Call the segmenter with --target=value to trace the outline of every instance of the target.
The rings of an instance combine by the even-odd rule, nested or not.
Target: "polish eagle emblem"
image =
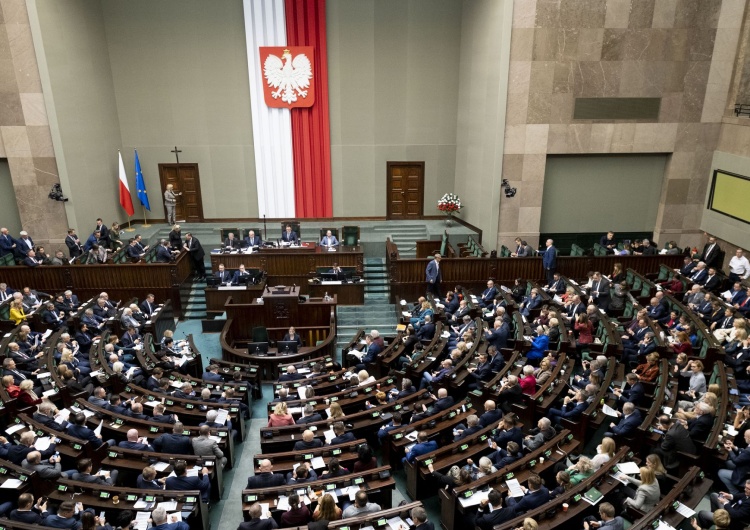
[[[300,53],[294,56],[288,48],[283,50],[281,57],[272,53],[268,54],[263,64],[263,71],[264,77],[270,90],[270,96],[275,100],[279,99],[289,106],[293,106],[301,98],[307,98],[312,78],[312,64],[306,53]]]

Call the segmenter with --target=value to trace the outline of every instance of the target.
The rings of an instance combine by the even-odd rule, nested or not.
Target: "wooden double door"
[[[163,204],[164,198],[163,194],[168,184],[173,184],[175,192],[179,192],[183,194],[178,196],[175,211],[175,219],[181,222],[200,222],[204,221],[198,167],[197,163],[166,163],[158,165],[162,192],[161,199]]]
[[[425,162],[387,162],[387,194],[388,198],[387,219],[419,219],[423,218],[424,176]]]

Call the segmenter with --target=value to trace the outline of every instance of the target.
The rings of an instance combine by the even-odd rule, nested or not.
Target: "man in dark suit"
[[[401,399],[415,393],[417,389],[413,385],[411,379],[407,378],[403,378],[401,384],[401,389],[396,395],[394,399],[397,400]]]
[[[135,327],[130,326],[127,331],[121,338],[120,343],[124,348],[134,348],[141,343],[141,337],[138,333]]]
[[[34,496],[30,493],[22,493],[18,498],[17,509],[12,510],[9,517],[10,520],[24,523],[32,525],[40,525],[45,518],[49,515],[46,509],[46,501],[42,503],[42,496],[37,501],[35,505],[34,500]]]
[[[313,405],[307,403],[303,410],[303,416],[296,421],[296,424],[303,424],[315,422],[322,421],[322,416],[318,413],[315,412]]]
[[[149,451],[153,452],[154,448],[148,443],[146,438],[140,438],[139,434],[137,429],[130,429],[127,433],[127,440],[118,443],[118,447],[140,451]]]
[[[417,436],[417,442],[406,454],[404,458],[403,456],[402,462],[414,463],[416,457],[435,451],[438,447],[437,441],[433,440],[429,440],[427,431],[420,431]]]
[[[626,402],[630,402],[637,407],[644,405],[645,391],[645,387],[634,373],[628,373],[626,376],[626,384],[624,389],[616,388],[615,393],[618,399],[618,408],[621,410]]]
[[[543,253],[543,265],[545,272],[548,285],[554,282],[554,273],[556,269],[556,263],[557,251],[553,244],[553,240],[549,238],[546,242],[546,249]]]
[[[356,365],[356,371],[366,370],[368,364],[375,362],[379,353],[382,351],[378,343],[373,338],[371,334],[367,334],[365,337],[365,353],[361,359]]]
[[[299,380],[303,380],[306,379],[305,375],[298,373],[294,365],[290,365],[286,368],[286,372],[279,377],[279,382],[291,382]]]
[[[708,271],[708,275],[705,282],[703,286],[706,291],[713,293],[717,293],[721,285],[721,280],[717,274],[717,267],[709,267]]]
[[[17,368],[15,362],[12,358],[7,358],[3,360],[3,376],[9,375],[13,377],[14,383],[15,385],[19,385],[23,380],[28,379],[34,377],[34,373]]]
[[[440,388],[436,397],[432,394],[430,394],[431,399],[436,401],[428,408],[424,403],[422,406],[422,412],[418,414],[414,414],[411,421],[412,423],[419,420],[446,410],[452,406],[455,402],[453,396],[448,395],[448,392],[446,388]]]
[[[167,478],[165,484],[167,490],[181,491],[198,490],[201,492],[201,497],[204,502],[208,502],[210,495],[210,478],[208,469],[204,467],[199,471],[198,476],[187,476],[187,463],[183,460],[177,460],[174,465],[174,472],[176,476]]]
[[[475,368],[469,368],[469,380],[472,382],[466,387],[470,390],[477,389],[484,383],[492,379],[493,375],[489,358],[486,352],[481,352],[479,355],[478,363]]]
[[[606,311],[608,310],[610,299],[610,283],[608,279],[603,277],[600,272],[595,272],[593,278],[592,286],[590,292],[589,303],[595,303],[599,309]]]
[[[709,267],[713,266],[717,268],[721,266],[719,260],[721,253],[721,249],[716,241],[716,237],[709,235],[707,244],[705,245],[701,255],[702,257],[702,261]]]
[[[479,417],[473,414],[468,416],[466,420],[466,425],[460,424],[455,427],[453,431],[454,435],[454,442],[458,441],[479,431],[484,428],[479,422]]]
[[[55,407],[50,401],[43,401],[38,407],[37,412],[34,412],[32,417],[35,421],[48,428],[58,431],[64,431],[69,422],[62,420],[62,423],[58,423],[55,419]]]
[[[216,270],[215,276],[219,279],[222,284],[227,284],[231,283],[233,278],[233,274],[229,271],[225,270],[224,264],[219,264],[218,272]]]
[[[454,312],[458,309],[459,305],[459,300],[457,295],[452,291],[448,291],[445,299],[443,303],[446,316],[450,318]]]
[[[702,402],[698,402],[695,406],[695,411],[697,415],[694,419],[688,421],[680,420],[683,424],[687,428],[691,438],[696,444],[696,446],[701,445],[705,442],[710,432],[714,422],[713,409],[709,404]]]
[[[503,416],[503,410],[496,408],[496,403],[491,400],[487,400],[484,404],[484,408],[485,412],[481,415],[479,419],[479,423],[483,428],[492,425],[497,424]]]
[[[152,444],[156,452],[186,455],[192,455],[192,445],[189,437],[183,434],[184,428],[182,422],[175,422],[172,429],[172,433],[164,433],[154,440]]]
[[[529,477],[527,482],[528,486],[523,497],[519,499],[509,496],[506,501],[507,507],[512,507],[516,515],[518,515],[538,507],[550,500],[548,488],[544,487],[541,477],[537,473],[532,473]]]
[[[158,307],[155,303],[155,296],[152,294],[147,294],[147,295],[140,305],[141,310],[148,319],[150,319],[155,311]]]
[[[706,529],[713,527],[714,524],[719,522],[714,520],[714,513],[719,509],[727,510],[730,520],[730,530],[740,530],[746,527],[750,522],[750,480],[745,480],[744,485],[744,491],[739,494],[732,494],[724,492],[718,493],[714,492],[710,494],[710,511],[703,510],[698,513],[697,520],[700,527]]]
[[[566,293],[566,284],[564,280],[559,273],[555,272],[553,275],[553,283],[547,284],[544,288],[544,290],[554,295],[560,295]]]
[[[240,248],[241,244],[240,240],[234,237],[234,233],[230,232],[227,236],[224,241],[224,248],[230,250],[236,250]]]
[[[274,487],[284,485],[286,481],[282,474],[276,474],[272,473],[273,466],[270,460],[265,459],[260,461],[258,471],[255,475],[248,478],[247,485],[247,489],[260,489]]]
[[[191,260],[196,277],[198,281],[204,280],[206,272],[204,262],[205,253],[201,245],[200,241],[189,232],[185,235],[185,241],[183,248],[188,254]]]
[[[79,516],[82,512],[82,505],[77,505],[81,510],[77,515],[76,512],[76,504],[71,501],[64,501],[59,506],[56,514],[51,514],[44,518],[42,525],[48,527],[66,529],[76,529],[80,528]]]
[[[108,471],[103,474],[92,475],[93,463],[90,458],[81,458],[77,464],[77,472],[72,475],[71,479],[77,481],[101,485],[116,485],[118,473],[117,470]]]
[[[745,431],[744,436],[745,447],[741,449],[735,445],[733,441],[728,439],[724,441],[724,448],[727,452],[728,456],[728,460],[725,469],[718,470],[718,477],[728,489],[727,491],[734,496],[738,496],[743,493],[742,489],[744,485],[750,469],[750,445],[750,429]]]
[[[169,241],[162,239],[157,247],[156,252],[155,261],[159,263],[168,263],[172,260],[173,252],[168,248]],[[203,270],[205,276],[205,267]],[[193,257],[193,254],[190,255]]]
[[[522,403],[523,399],[523,393],[517,376],[510,374],[502,384],[498,392],[497,401],[504,412],[509,413],[512,409],[512,405]],[[497,356],[502,356],[498,352]]]
[[[99,448],[103,443],[101,434],[97,434],[85,425],[86,417],[81,411],[81,413],[77,413],[72,417],[73,421],[66,429],[68,434],[76,438],[90,442],[93,448]]]
[[[487,288],[483,291],[479,300],[479,305],[484,308],[491,304],[498,293],[498,291],[494,284],[494,280],[488,280],[487,284]]]
[[[106,247],[108,247],[110,242],[110,232],[107,226],[103,222],[101,218],[96,219],[96,226],[94,231],[100,233],[100,243]]]
[[[659,456],[666,468],[675,468],[679,463],[679,457],[678,452],[683,452],[691,454],[696,454],[696,446],[690,437],[689,433],[682,424],[678,422],[674,422],[670,416],[665,414],[660,416],[658,421],[660,430],[664,432],[660,445],[652,451]]]
[[[495,346],[490,345],[487,350],[487,353],[489,357],[490,364],[490,368],[494,375],[504,368],[505,364],[505,359],[504,357]]]
[[[486,339],[489,345],[493,346],[498,350],[503,348],[507,348],[507,343],[510,330],[508,325],[505,321],[496,319],[492,330],[486,330],[485,333]]]
[[[502,507],[502,494],[493,488],[488,494],[488,498],[481,501],[474,520],[474,525],[482,530],[492,530],[495,526],[511,519],[515,516],[515,510],[511,507]]]
[[[548,417],[554,426],[560,424],[561,419],[565,418],[574,421],[580,418],[584,411],[589,406],[586,400],[587,396],[585,390],[582,389],[577,391],[573,398],[569,396],[565,397],[562,409],[552,408],[549,410]]]
[[[279,527],[273,517],[269,517],[265,519],[261,519],[262,514],[262,508],[259,503],[254,503],[249,510],[250,521],[243,522],[238,526],[237,530],[271,530]]]
[[[244,247],[258,247],[262,244],[262,240],[260,236],[255,234],[254,230],[250,230],[248,234],[244,240]]]
[[[642,417],[640,411],[630,402],[626,402],[623,406],[623,411],[619,413],[622,417],[618,423],[611,422],[610,425],[611,432],[605,433],[605,436],[611,437],[615,435],[623,437],[627,437],[633,435],[642,421]]]
[[[335,435],[328,443],[330,445],[336,445],[345,443],[357,440],[353,433],[347,432],[344,423],[340,421],[338,421],[333,424],[333,431]]]
[[[207,371],[202,374],[203,381],[210,382],[223,382],[223,377],[218,373],[219,369],[217,365],[212,364],[207,367]]]
[[[81,255],[83,251],[80,240],[76,234],[74,229],[70,228],[66,237],[65,243],[69,250],[70,258],[75,258]]]
[[[17,259],[22,259],[30,253],[28,252],[32,252],[35,246],[32,239],[26,231],[21,231],[19,238],[15,240],[16,245],[15,248],[15,252]]]
[[[239,268],[234,274],[232,280],[232,284],[235,285],[245,282],[249,279],[250,275],[246,270],[244,264],[240,264]]]
[[[15,254],[16,243],[12,236],[10,236],[7,228],[4,227],[0,229],[0,256],[4,256],[8,254]]]
[[[30,267],[36,267],[42,264],[42,261],[36,258],[35,250],[29,250],[26,255],[23,259],[23,264]]]
[[[702,261],[697,263],[695,267],[691,272],[689,278],[693,283],[703,286],[707,280],[708,274],[706,268],[706,264]]]
[[[390,422],[380,427],[377,434],[379,440],[382,446],[385,442],[388,437],[388,435],[391,431],[400,427],[403,425],[403,419],[401,411],[395,411],[393,414]]]
[[[282,241],[288,243],[295,244],[295,245],[299,243],[299,239],[297,233],[293,231],[291,225],[287,224],[284,231],[282,233]]]
[[[14,464],[20,466],[30,453],[37,450],[34,447],[36,437],[34,432],[26,431],[21,434],[18,445],[10,443],[2,444],[2,449],[8,454],[4,454],[3,457]],[[53,442],[46,450],[41,452],[41,459],[48,459],[54,455],[56,451],[56,446]]]
[[[412,520],[414,524],[409,530],[434,530],[434,524],[427,520],[427,514],[424,508],[419,506],[412,509],[410,513]]]
[[[428,263],[425,272],[427,288],[427,293],[431,293],[434,298],[442,298],[440,291],[440,285],[442,277],[439,264],[442,258],[440,254],[436,253],[433,260]]]
[[[305,451],[319,448],[324,446],[323,442],[319,438],[315,438],[314,432],[310,430],[303,431],[302,440],[295,442],[293,450],[295,451]]]
[[[157,507],[151,514],[152,525],[149,530],[190,530],[190,526],[183,521],[169,522],[171,520],[163,507]]]

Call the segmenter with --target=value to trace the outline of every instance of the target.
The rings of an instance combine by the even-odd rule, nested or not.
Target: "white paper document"
[[[686,518],[690,518],[694,516],[696,512],[689,507],[680,502],[678,502],[678,504],[676,508],[677,513],[678,513]]]
[[[220,409],[217,411],[217,415],[215,421],[215,422],[220,424],[225,425],[229,414],[228,410],[224,409]]]
[[[633,474],[640,474],[640,469],[637,463],[631,462],[620,462],[616,465],[620,471],[628,475]]]
[[[282,511],[286,511],[288,510],[290,506],[289,507],[288,497],[283,495],[282,495],[278,497],[276,509]]]
[[[101,435],[104,420],[101,420],[99,425],[94,431],[95,434],[97,435]]]
[[[392,530],[408,530],[409,526],[405,522],[405,521],[398,516],[387,520],[388,527]]]
[[[602,407],[602,412],[607,415],[610,416],[614,417],[618,417],[617,411],[605,403]]]
[[[157,507],[160,508],[164,508],[165,511],[175,511],[177,508],[177,502],[175,501],[164,501],[166,502],[162,502],[158,503]]]
[[[513,497],[524,497],[524,492],[520,485],[519,481],[514,478],[506,481],[506,485],[509,491],[509,495]]]
[[[154,464],[153,463],[152,466],[157,472],[162,472],[166,470],[170,465],[169,463],[162,462],[158,462]]]
[[[35,449],[41,452],[47,450],[51,444],[52,439],[49,437],[40,437],[36,439],[34,445]]]
[[[5,430],[6,433],[10,435],[20,430],[25,429],[26,425],[22,423],[18,423],[20,424],[15,424],[9,427]]]
[[[9,489],[14,489],[24,483],[21,480],[13,478],[7,478],[0,486],[0,488]]]
[[[467,498],[461,498],[459,501],[463,507],[468,507],[475,506],[479,505],[481,501],[488,498],[489,490],[483,491],[477,491],[471,496]]]

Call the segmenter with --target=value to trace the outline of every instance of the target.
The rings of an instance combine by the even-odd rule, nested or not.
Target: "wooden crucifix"
[[[169,151],[174,153],[176,157],[176,162],[179,167],[179,153],[181,153],[183,151],[178,149],[176,145],[174,149],[175,150]]]

